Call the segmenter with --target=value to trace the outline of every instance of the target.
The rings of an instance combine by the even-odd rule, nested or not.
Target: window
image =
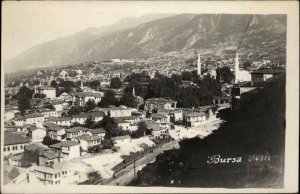
[[[4,147],[4,153],[6,151],[6,147]]]
[[[55,178],[57,178],[57,174],[55,174]]]
[[[10,151],[10,147],[7,147],[7,151]]]

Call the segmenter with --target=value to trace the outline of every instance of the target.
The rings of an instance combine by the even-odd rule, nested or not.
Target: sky
[[[232,13],[233,4],[224,3],[208,2],[183,1],[179,2],[157,2],[123,1],[119,2],[115,1],[4,1],[2,4],[2,52],[3,62],[20,54],[24,51],[40,43],[66,36],[91,27],[99,27],[117,22],[119,20],[128,17],[138,17],[142,15],[153,13],[170,13],[174,14],[178,13],[218,13],[220,9],[224,13]],[[240,13],[249,12],[249,7],[245,2],[240,2],[235,12]],[[267,13],[264,8],[262,13]]]

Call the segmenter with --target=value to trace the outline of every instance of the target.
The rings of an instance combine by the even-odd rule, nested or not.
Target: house
[[[186,126],[189,127],[196,127],[201,125],[205,123],[206,121],[206,116],[204,112],[194,112],[190,113],[186,115],[185,116]]]
[[[96,112],[82,113],[78,115],[73,115],[72,118],[72,123],[79,122],[77,123],[84,124],[86,120],[90,117],[96,122],[98,122],[102,120],[105,115],[103,111],[100,111]]]
[[[32,143],[30,144],[25,146],[25,150],[28,151],[30,151],[38,153],[39,158],[37,166],[38,165],[42,166],[40,165],[50,166],[59,162],[59,155],[55,153],[48,147],[42,144]]]
[[[114,118],[116,123],[117,123],[118,128],[122,129],[123,130],[128,130],[130,126],[130,122],[128,122],[121,118]]]
[[[44,115],[40,113],[31,113],[33,114],[29,114],[25,115],[25,120],[26,124],[35,125],[38,127],[40,127],[38,126],[42,127],[42,123],[44,122]]]
[[[80,145],[82,149],[82,150],[87,151],[88,149],[88,148],[102,144],[101,143],[101,137],[97,136],[93,136],[86,134],[84,135],[82,135],[76,138],[80,144]]]
[[[72,100],[72,96],[69,94],[65,92],[63,93],[59,96],[59,99],[67,102],[71,102]]]
[[[52,104],[56,111],[62,111],[64,106],[64,102],[56,101],[54,102],[52,102]]]
[[[24,116],[21,116],[20,115],[16,116],[13,120],[14,120],[14,124],[17,126],[24,126],[26,120]]]
[[[48,122],[53,123],[60,126],[70,126],[72,122],[71,123],[72,119],[71,117],[50,117],[48,120]]]
[[[50,145],[49,147],[53,149],[54,152],[60,156],[63,160],[67,160],[79,157],[80,155],[80,146],[78,142],[74,141],[69,141],[63,141],[56,144]]]
[[[90,101],[88,100],[93,100],[97,105],[100,102],[103,96],[103,94],[101,93],[85,92],[77,92],[73,94],[72,95],[72,101],[73,105],[78,106],[84,106],[86,102]]]
[[[22,153],[24,152],[24,148],[30,141],[27,139],[19,135],[8,132],[4,132],[4,141],[3,152],[2,152],[4,156],[12,155]]]
[[[95,129],[91,129],[90,131],[93,136],[97,136],[101,137],[101,140],[103,140],[105,136],[106,132],[103,128],[97,128]]]
[[[54,117],[58,117],[58,112],[56,110],[43,108],[44,109],[40,109],[39,111],[44,117],[45,118]]]
[[[65,128],[62,127],[52,123],[44,123],[44,127],[45,126],[47,130],[47,134],[51,139],[60,141],[65,138],[64,137],[64,136],[66,132],[65,133]]]
[[[162,109],[169,109],[173,110],[176,109],[177,101],[167,98],[150,98],[145,101],[145,103],[144,110],[152,112],[153,110]]]
[[[170,120],[171,122],[175,122],[182,121],[183,119],[183,114],[182,110],[173,110],[175,111],[170,111],[169,114]]]
[[[120,107],[116,107],[104,108],[102,109],[103,111],[106,115],[110,114],[111,117],[126,117],[131,116],[132,112],[137,111],[137,110],[133,108],[129,108],[125,106],[118,106]]]
[[[66,137],[68,140],[72,140],[76,138],[85,134],[89,134],[91,135],[90,129],[82,127],[72,127],[74,128],[66,129]]]
[[[4,121],[8,121],[13,119],[15,116],[15,115],[14,111],[10,111],[6,110],[4,112]]]
[[[251,85],[254,86],[255,86],[256,83],[258,83],[266,81],[274,76],[281,74],[285,72],[285,70],[277,69],[259,69],[261,70],[256,70],[251,72]]]
[[[154,139],[169,139],[170,137],[169,133],[167,128],[159,128],[151,130],[151,135],[152,135]]]
[[[59,75],[60,78],[64,79],[68,77],[69,75],[69,73],[67,72],[68,71],[62,70]]]
[[[46,136],[46,130],[44,128],[40,128],[35,126],[28,126],[28,133],[29,131],[28,135],[29,139],[33,142],[42,142],[44,137]]]
[[[34,93],[37,94],[45,94],[46,96],[46,98],[51,99],[57,98],[56,97],[56,88],[51,87],[47,86],[38,86],[40,87],[35,87],[35,89]]]
[[[221,108],[227,108],[231,107],[231,102],[232,98],[228,96],[215,96],[213,99],[213,105],[216,106],[220,107]]]
[[[145,112],[135,111],[134,110],[131,114],[132,116],[136,116],[140,118],[141,119],[146,117],[146,116]]]
[[[59,162],[51,167],[43,166],[34,166],[29,169],[29,183],[37,185],[37,184],[48,185],[62,185],[69,184],[78,180],[78,176],[76,174],[75,176],[76,169],[73,164],[63,162]]]
[[[129,116],[125,117],[116,117],[119,118],[131,124],[132,126],[132,124],[136,124],[136,123],[140,122],[141,118],[138,116]]]
[[[155,113],[150,115],[152,116],[150,117],[151,119],[152,120],[157,123],[161,126],[166,126],[170,119],[168,118],[170,117],[163,114]]]

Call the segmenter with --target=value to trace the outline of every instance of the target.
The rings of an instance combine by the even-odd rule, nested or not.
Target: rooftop
[[[31,113],[33,114],[29,114],[25,115],[25,118],[32,118],[43,117],[43,114],[37,113]]]
[[[10,145],[21,144],[27,143],[31,142],[27,139],[23,137],[23,136],[8,132],[5,132],[4,135],[4,143],[5,147],[6,145]]]
[[[97,129],[92,129],[89,131],[93,134],[97,134],[106,133],[106,131],[102,128],[95,128]]]
[[[45,90],[57,90],[55,88],[47,86],[41,86],[38,88]]]
[[[258,70],[255,70],[250,73],[252,74],[280,74],[285,72],[285,70],[281,69],[262,69]]]
[[[66,132],[73,133],[81,131],[85,131],[84,132],[91,130],[90,129],[83,127],[72,127],[74,128],[66,129]]]
[[[205,116],[205,113],[203,112],[193,112],[188,114],[185,116],[192,117],[197,117],[202,116],[200,117]]]
[[[151,118],[159,118],[164,119],[168,118],[166,115],[157,113],[155,113],[151,115]]]
[[[176,102],[176,101],[169,98],[150,98],[146,100],[146,102],[159,103],[172,103]]]

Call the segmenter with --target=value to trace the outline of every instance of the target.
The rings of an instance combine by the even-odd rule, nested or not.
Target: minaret
[[[201,64],[200,53],[198,53],[198,57],[197,70],[197,76],[198,74],[201,78]]]
[[[238,79],[239,69],[239,63],[238,52],[236,52],[235,65],[235,83],[238,83]]]
[[[83,88],[83,82],[81,78],[81,88]]]
[[[132,93],[135,98],[135,89],[133,85],[133,88]]]

